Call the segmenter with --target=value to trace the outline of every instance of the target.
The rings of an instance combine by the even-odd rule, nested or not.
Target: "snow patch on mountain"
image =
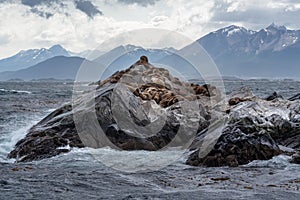
[[[22,69],[29,67],[46,60],[57,56],[70,56],[70,54],[60,45],[55,45],[47,49],[45,48],[37,49],[21,50],[20,52],[13,56],[0,60],[0,72],[5,71],[14,71]]]

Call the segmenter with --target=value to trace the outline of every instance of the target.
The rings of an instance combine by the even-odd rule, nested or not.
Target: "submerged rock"
[[[296,153],[292,155],[292,159],[290,161],[291,163],[300,164],[300,152],[296,152]]]

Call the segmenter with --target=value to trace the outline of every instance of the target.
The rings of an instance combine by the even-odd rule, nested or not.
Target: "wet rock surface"
[[[125,70],[117,72],[107,79],[97,83],[90,92],[80,94],[74,98],[72,103],[68,103],[53,112],[30,129],[25,138],[20,140],[8,156],[20,162],[38,160],[55,156],[69,151],[74,147],[87,147],[99,148],[109,146],[123,150],[145,150],[154,151],[172,147],[178,147],[193,150],[185,163],[195,166],[234,166],[243,165],[255,160],[266,160],[280,154],[287,153],[278,146],[280,145],[293,150],[300,150],[300,104],[298,100],[290,101],[278,97],[265,99],[258,98],[245,88],[230,95],[227,99],[222,99],[220,93],[216,87],[209,85],[190,84],[172,76],[166,69],[154,67],[148,63],[139,62]],[[297,157],[292,161],[297,163]]]
[[[225,116],[224,125],[222,133],[211,151],[202,156],[201,152],[204,151],[202,144],[206,135],[210,135],[209,130],[198,135],[192,147],[197,150],[192,153],[187,161],[187,164],[197,166],[207,166],[211,167],[222,166],[236,166],[246,164],[254,160],[266,160],[270,159],[274,156],[284,153],[291,154],[280,150],[279,145],[290,148],[292,150],[299,150],[300,140],[300,133],[298,117],[299,109],[299,102],[293,102],[279,98],[265,100],[254,96],[245,87],[229,98],[227,110],[229,114]],[[293,163],[297,163],[298,157],[296,153],[293,159]],[[233,100],[248,99],[245,101],[236,101],[232,103]]]
[[[99,148],[111,145],[115,148],[126,150],[148,150],[153,151],[168,147],[176,147],[187,148],[192,141],[194,135],[205,128],[209,125],[208,114],[202,104],[194,101],[201,98],[210,96],[209,91],[211,89],[213,95],[217,94],[215,87],[195,85],[186,82],[182,82],[177,78],[171,76],[167,70],[160,68],[156,68],[149,64],[138,64],[130,67],[129,69],[116,73],[106,80],[97,83],[96,89],[78,96],[73,99],[73,104],[69,103],[51,113],[37,124],[31,128],[25,138],[20,140],[8,156],[10,158],[16,158],[18,162],[27,161],[38,160],[55,156],[59,154],[67,152],[74,147],[87,147]]]
[[[297,152],[296,153],[292,155],[292,159],[290,161],[291,163],[300,164],[300,152],[299,151]]]

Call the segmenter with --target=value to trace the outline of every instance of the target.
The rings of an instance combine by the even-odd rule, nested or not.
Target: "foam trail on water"
[[[23,90],[9,90],[1,88],[0,91],[0,93],[13,93],[28,94],[32,94],[32,92]]]
[[[253,161],[246,165],[244,166],[251,167],[263,167],[280,168],[284,168],[288,166],[292,165],[289,161],[290,157],[285,155],[278,155],[269,160],[257,160]]]

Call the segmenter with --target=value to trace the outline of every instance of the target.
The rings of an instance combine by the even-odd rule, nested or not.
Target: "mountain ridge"
[[[300,78],[300,68],[299,70],[300,59],[298,55],[300,54],[300,30],[290,30],[283,26],[278,26],[273,23],[266,28],[255,31],[236,26],[231,26],[220,29],[209,34],[197,40],[213,59],[223,75],[231,75],[249,77],[287,77]],[[239,29],[239,31],[232,31],[233,27],[235,30]]]
[[[23,69],[16,71],[12,71],[4,72],[0,73],[0,80],[6,81],[12,79],[21,79],[27,81],[34,79],[48,79],[52,78],[59,79],[70,79],[74,80],[80,67],[83,63],[89,67],[97,67],[99,64],[87,60],[83,58],[77,57],[56,56],[47,60],[25,69]]]
[[[47,49],[47,48],[36,49],[22,50],[20,51],[16,54],[10,57],[6,58],[0,60],[0,72],[9,71],[14,71],[27,68],[51,58],[52,58],[56,56],[70,56],[70,55],[67,50],[62,47],[61,45],[57,44]]]
[[[214,31],[200,38],[193,43],[181,49],[177,50],[173,48],[153,49],[149,49],[129,44],[127,45],[121,45],[105,53],[96,50],[96,53],[91,51],[82,52],[82,55],[94,54],[91,62],[96,65],[111,68],[104,73],[104,78],[110,75],[115,71],[127,67],[138,59],[141,55],[145,55],[149,58],[150,62],[163,64],[172,67],[177,71],[189,79],[200,78],[195,76],[196,72],[193,68],[190,63],[182,59],[181,55],[191,55],[197,52],[197,43],[202,46],[217,66],[222,76],[253,77],[260,77],[264,78],[269,77],[300,78],[300,70],[299,66],[300,60],[300,30],[291,30],[283,26],[278,26],[273,23],[265,28],[255,31],[240,26],[232,25]],[[61,45],[55,45],[47,50],[58,52],[68,57],[72,55],[77,55],[65,50]],[[40,50],[30,50],[31,59],[36,60],[32,58],[33,53],[38,56],[40,51],[46,51],[47,49],[43,48]],[[194,58],[200,60],[204,58],[204,55],[193,55]],[[11,72],[0,73],[3,81],[4,75],[14,74]],[[21,51],[17,54],[24,54],[29,51]],[[205,65],[210,60],[207,60],[201,63]],[[0,71],[1,69],[1,61],[6,59],[0,60]],[[21,78],[19,77],[10,77],[13,78]]]

